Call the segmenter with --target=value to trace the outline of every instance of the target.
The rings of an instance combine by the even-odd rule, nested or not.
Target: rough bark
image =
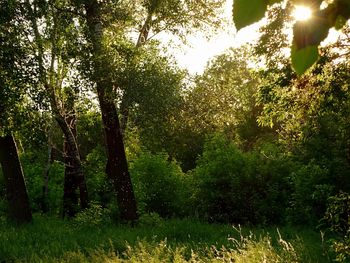
[[[94,80],[96,84],[97,93],[101,111],[105,134],[108,162],[107,160],[106,172],[113,184],[116,192],[117,200],[120,213],[121,219],[132,222],[137,220],[137,213],[136,202],[127,163],[122,134],[119,120],[116,108],[112,94],[113,88],[113,82],[110,78],[112,67],[109,67],[109,61],[102,42],[103,30],[102,19],[100,15],[100,3],[96,0],[85,0],[86,20],[89,30],[89,39],[92,45],[93,62],[94,70]]]
[[[17,151],[17,147],[14,139],[12,135],[6,135],[2,137],[0,135],[0,161],[4,176],[5,180],[6,194],[9,210],[9,215],[12,219],[18,223],[24,223],[32,221],[32,217],[30,205],[25,183],[22,169],[18,155]]]

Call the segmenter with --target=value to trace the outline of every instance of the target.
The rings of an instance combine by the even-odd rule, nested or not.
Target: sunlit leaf
[[[317,61],[319,56],[318,49],[317,45],[309,46],[299,49],[294,45],[293,44],[291,55],[292,65],[294,69],[298,75],[301,75],[308,69]]]
[[[266,10],[267,10],[268,1],[266,0],[234,0],[233,7],[233,19],[237,30],[239,30],[244,27],[256,22],[263,18]]]

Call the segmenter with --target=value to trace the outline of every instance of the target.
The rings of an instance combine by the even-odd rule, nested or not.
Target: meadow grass
[[[99,224],[76,224],[72,221],[62,220],[57,218],[40,216],[36,215],[33,223],[22,226],[16,226],[3,220],[0,224],[0,262],[155,262],[293,262],[329,262],[327,257],[323,255],[321,237],[319,233],[310,229],[285,227],[280,229],[275,227],[265,228],[241,228],[228,225],[210,224],[191,219],[174,219],[161,221],[156,224],[138,226],[134,227],[103,222]]]

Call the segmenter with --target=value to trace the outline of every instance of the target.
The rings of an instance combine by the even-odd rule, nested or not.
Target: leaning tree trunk
[[[32,216],[27,192],[22,169],[20,161],[18,156],[16,144],[12,135],[6,135],[3,137],[0,136],[0,161],[5,179],[6,195],[8,201],[9,211],[9,216],[14,220],[19,223],[32,222]]]
[[[112,69],[110,66],[109,60],[102,42],[103,32],[103,28],[102,19],[100,15],[100,8],[103,3],[100,3],[96,0],[85,0],[86,19],[89,30],[89,39],[92,45],[94,76],[101,111],[105,134],[108,159],[106,169],[107,175],[113,183],[116,192],[118,205],[120,212],[121,219],[132,222],[137,220],[137,207],[127,163],[123,140],[118,116],[112,93],[113,91],[113,83],[111,79]]]

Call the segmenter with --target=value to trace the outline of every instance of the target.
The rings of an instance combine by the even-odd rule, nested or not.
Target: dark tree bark
[[[0,161],[4,176],[5,180],[6,194],[7,199],[9,208],[9,216],[18,223],[32,222],[32,217],[30,205],[25,183],[22,169],[18,155],[17,150],[16,144],[12,135],[6,135],[2,137],[0,135]]]
[[[101,111],[105,134],[108,162],[107,160],[106,172],[109,178],[113,183],[116,193],[121,219],[133,222],[137,220],[137,207],[127,163],[122,134],[116,107],[114,103],[113,88],[113,82],[111,78],[112,68],[110,64],[102,42],[103,32],[103,28],[102,19],[100,13],[100,8],[103,3],[100,3],[96,0],[85,0],[86,20],[89,31],[89,39],[92,45],[93,62],[94,72],[94,80],[96,84],[97,93]]]

